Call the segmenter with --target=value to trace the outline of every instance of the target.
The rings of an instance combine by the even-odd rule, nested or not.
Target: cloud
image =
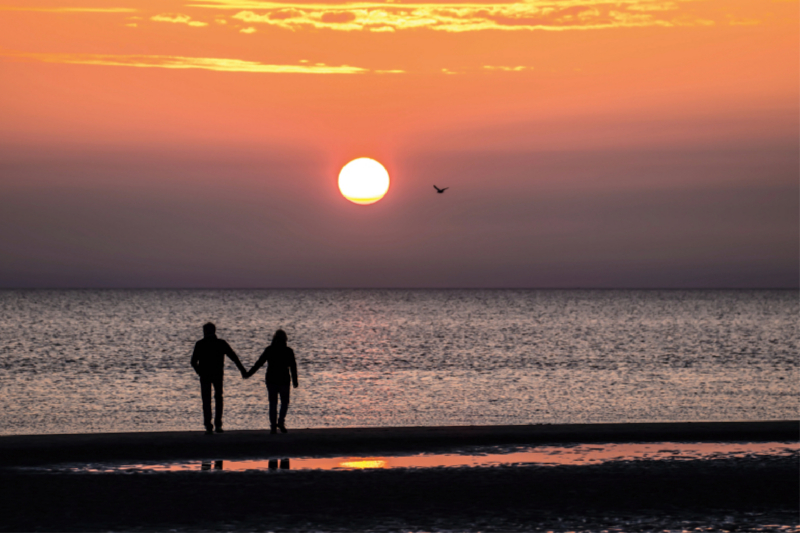
[[[251,34],[256,32],[257,31],[255,28],[251,27],[247,27],[247,28],[242,29],[241,28],[240,33]]]
[[[289,74],[355,74],[368,73],[368,69],[346,65],[336,66],[330,66],[323,63],[310,64],[267,64],[255,61],[249,61],[236,59],[175,56],[147,55],[114,55],[92,54],[45,54],[5,52],[5,57],[38,61],[52,63],[150,68],[181,69],[199,69],[226,72],[276,73]]]
[[[325,23],[342,23],[351,22],[356,19],[356,14],[352,12],[348,11],[342,11],[340,12],[326,12],[321,15],[321,21]]]
[[[693,1],[637,0],[545,0],[534,2],[485,3],[410,3],[364,2],[323,4],[317,3],[240,1],[236,0],[206,0],[193,6],[200,7],[237,10],[232,18],[251,24],[264,24],[294,31],[300,29],[327,29],[337,31],[397,31],[422,28],[435,31],[458,32],[493,30],[509,31],[540,30],[555,31],[601,29],[605,28],[666,27],[708,24],[708,20],[701,20],[689,9],[683,7]]]
[[[112,7],[105,8],[95,7],[26,7],[4,6],[0,6],[0,11],[25,11],[42,12],[65,13],[124,13],[137,12],[138,10],[134,8]]]
[[[761,20],[755,19],[735,19],[731,18],[728,23],[733,26],[752,26],[761,24]]]
[[[498,66],[484,65],[483,69],[495,71],[517,72],[522,71],[529,70],[533,70],[533,67],[523,66]]]
[[[192,21],[190,16],[179,14],[160,14],[151,17],[150,20],[161,22],[165,22],[182,24],[186,24],[193,27],[203,27],[208,26],[208,22]]]
[[[667,11],[680,9],[676,2],[667,1],[665,2],[649,2],[637,4],[638,3],[631,4],[627,6],[627,11]]]

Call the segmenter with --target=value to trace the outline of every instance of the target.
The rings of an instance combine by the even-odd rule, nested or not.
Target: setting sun
[[[382,199],[388,190],[390,182],[388,172],[379,162],[369,158],[358,158],[346,164],[340,172],[338,180],[339,189],[344,197],[354,203],[362,205],[372,204]]]

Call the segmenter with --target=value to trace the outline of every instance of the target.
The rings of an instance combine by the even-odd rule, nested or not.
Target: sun
[[[388,191],[390,182],[389,175],[386,169],[378,162],[369,158],[363,157],[351,161],[342,168],[339,174],[338,185],[342,195],[351,202],[362,205],[372,204],[382,199]]]

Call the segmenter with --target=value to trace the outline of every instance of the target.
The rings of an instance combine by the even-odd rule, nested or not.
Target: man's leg
[[[212,416],[211,411],[211,388],[212,384],[211,380],[201,377],[200,381],[201,387],[201,395],[203,411],[203,422],[207,431],[211,431],[213,428],[211,421]]]
[[[269,403],[269,416],[271,428],[274,429],[277,427],[277,412],[278,392],[279,386],[267,384],[268,397]]]
[[[223,376],[214,379],[213,383],[214,387],[215,411],[215,420],[214,424],[218,432],[221,432],[223,411]]]
[[[278,420],[278,425],[284,431],[284,424],[290,401],[290,394],[291,386],[288,384],[281,386],[279,390],[280,397],[281,403],[280,414]]]

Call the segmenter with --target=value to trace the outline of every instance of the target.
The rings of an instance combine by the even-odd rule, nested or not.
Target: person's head
[[[280,329],[275,332],[272,341],[271,345],[276,346],[287,346],[287,337],[286,332]]]
[[[204,337],[211,337],[215,336],[215,334],[216,328],[214,324],[210,322],[207,323],[203,325],[203,329]]]

